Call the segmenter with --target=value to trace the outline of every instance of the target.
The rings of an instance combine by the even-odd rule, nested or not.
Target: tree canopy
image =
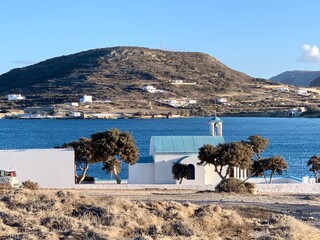
[[[133,138],[130,133],[126,132],[122,132],[115,128],[110,130],[102,132],[98,132],[91,135],[92,145],[92,153],[93,157],[99,161],[104,163],[103,169],[109,172],[113,173],[118,183],[122,182],[121,181],[118,175],[120,171],[120,167],[121,161],[131,165],[135,164],[139,156],[137,147]]]
[[[75,164],[77,168],[82,172],[79,176],[75,172],[76,178],[76,183],[81,183],[84,179],[86,175],[86,173],[89,167],[89,164],[98,163],[97,159],[93,157],[92,152],[92,148],[91,139],[89,138],[81,138],[77,141],[74,141],[67,143],[64,144],[60,147],[65,148],[73,148],[75,153]]]
[[[210,164],[214,166],[215,170],[218,174],[222,180],[227,178],[231,167],[238,167],[243,169],[250,168],[252,161],[252,157],[254,153],[252,147],[248,144],[244,142],[233,142],[229,143],[218,144],[217,148],[209,144],[205,145],[199,149],[198,155],[199,161],[200,159],[199,165],[203,165]],[[224,167],[226,167],[226,171],[224,173]]]
[[[260,136],[261,135],[252,135],[254,136],[249,136],[247,142],[249,144],[252,146],[254,153],[258,161],[259,160],[261,159],[261,153],[267,148],[269,144],[269,140]]]
[[[269,182],[272,183],[272,178],[275,173],[279,174],[280,176],[283,172],[283,171],[287,169],[288,167],[287,163],[286,163],[285,159],[284,159],[280,156],[277,155],[270,158],[265,159],[262,161],[265,161],[264,166],[264,170],[269,170],[271,171],[270,178]]]
[[[181,185],[183,178],[187,178],[189,176],[189,172],[188,167],[186,164],[175,162],[172,166],[172,170],[173,178],[179,181],[179,185],[180,183]]]
[[[122,132],[115,128],[103,132],[99,132],[92,134],[90,138],[81,138],[77,141],[73,141],[65,144],[61,147],[69,148],[73,148],[75,152],[75,164],[82,172],[80,176],[76,178],[76,183],[81,183],[85,177],[89,164],[101,162],[103,163],[103,170],[113,173],[118,183],[122,182],[121,181],[118,175],[120,171],[121,162],[124,162],[128,164],[133,165],[137,161],[139,156],[137,147],[133,138],[130,133],[126,132]]]
[[[311,166],[312,167],[308,170],[311,171],[314,173],[314,174],[316,182],[320,182],[318,180],[318,176],[320,169],[320,156],[317,156],[315,155],[311,157],[307,163],[307,166]]]

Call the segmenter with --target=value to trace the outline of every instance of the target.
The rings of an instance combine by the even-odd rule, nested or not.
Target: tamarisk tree
[[[307,163],[307,166],[311,166],[312,167],[308,170],[311,171],[314,173],[316,184],[318,181],[318,176],[320,169],[320,156],[312,156]]]
[[[75,172],[76,180],[75,178],[76,183],[81,183],[84,179],[85,177],[90,164],[97,163],[97,159],[93,157],[92,152],[91,138],[81,138],[77,141],[73,141],[62,145],[61,148],[73,148],[75,153],[75,166],[76,164],[75,170],[79,169],[81,173],[78,177],[77,171]]]
[[[135,164],[139,156],[137,147],[133,138],[130,133],[122,132],[117,129],[112,129],[103,132],[99,132],[92,134],[90,138],[81,138],[77,141],[73,141],[65,144],[57,148],[73,148],[75,153],[75,161],[76,169],[80,170],[81,174],[78,176],[76,170],[76,183],[81,183],[85,177],[90,164],[102,162],[104,167],[102,169],[113,174],[117,182],[117,183],[121,183],[118,173],[119,175],[121,168],[121,161],[131,165]]]
[[[221,180],[225,180],[230,172],[230,168],[235,167],[239,167],[243,169],[247,169],[251,166],[253,153],[252,147],[248,144],[244,142],[233,142],[231,143],[224,143],[219,145],[215,147],[211,144],[207,144],[200,148],[198,153],[198,157],[200,161],[198,164],[203,165],[210,164],[214,166],[215,172],[220,176]]]
[[[103,163],[103,169],[113,174],[118,184],[122,183],[119,175],[121,168],[121,161],[131,165],[135,164],[139,156],[137,147],[133,138],[130,133],[126,132],[122,132],[117,129],[112,129],[102,132],[98,132],[91,135],[92,147],[92,152],[93,158]]]

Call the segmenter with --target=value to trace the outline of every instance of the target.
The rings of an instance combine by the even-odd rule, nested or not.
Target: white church
[[[198,152],[201,147],[206,144],[210,144],[214,146],[225,142],[222,133],[222,121],[216,116],[209,122],[210,128],[210,135],[206,136],[152,136],[150,142],[150,147],[149,156],[145,157],[141,157],[135,165],[129,166],[128,184],[178,184],[178,181],[173,178],[172,171],[172,165],[176,162],[182,163],[188,165],[189,175],[187,179],[183,179],[182,184],[189,185],[199,185],[208,184],[217,185],[221,180],[218,174],[214,171],[214,167],[212,165],[200,166],[196,164],[200,161],[198,158]],[[246,171],[234,167],[233,172],[234,177],[242,179],[246,178]]]

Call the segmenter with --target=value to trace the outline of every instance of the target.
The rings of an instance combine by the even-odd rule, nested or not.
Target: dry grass
[[[320,239],[320,231],[290,217],[265,210],[255,208],[225,209],[215,205],[200,206],[195,204],[166,201],[132,201],[125,198],[111,197],[85,197],[71,191],[49,191],[21,189],[3,193],[0,197],[0,239],[142,239],[226,239]]]

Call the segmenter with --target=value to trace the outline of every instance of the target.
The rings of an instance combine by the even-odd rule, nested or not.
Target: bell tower
[[[213,136],[222,136],[222,123],[221,119],[216,116],[216,113],[215,116],[209,121],[210,127],[210,135]]]

